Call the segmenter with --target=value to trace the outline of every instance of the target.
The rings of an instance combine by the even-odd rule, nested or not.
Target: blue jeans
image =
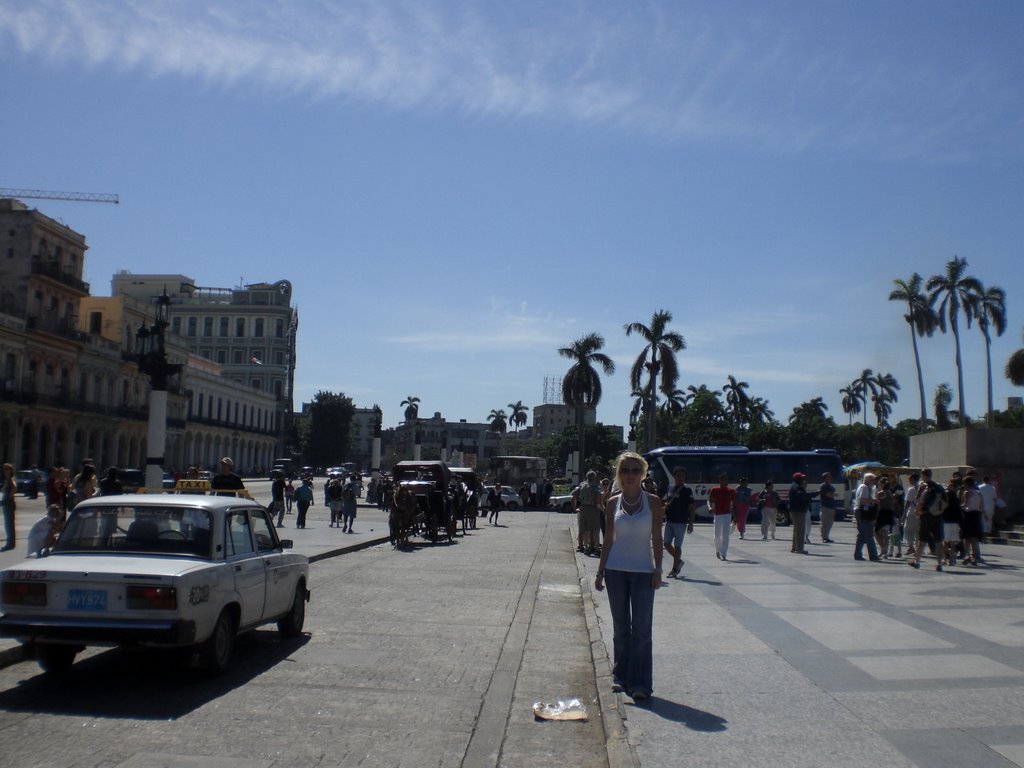
[[[631,695],[638,692],[650,695],[653,691],[652,670],[652,628],[654,593],[651,573],[606,570],[605,579],[613,622],[613,679]]]
[[[878,553],[874,536],[875,520],[866,521],[864,520],[858,520],[857,525],[857,536],[855,550],[855,558],[862,558],[863,545],[867,545],[869,558],[873,560],[878,559]]]

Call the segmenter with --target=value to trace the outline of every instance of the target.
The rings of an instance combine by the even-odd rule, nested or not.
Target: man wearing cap
[[[211,489],[221,491],[232,491],[244,490],[244,485],[240,477],[233,472],[233,460],[229,457],[223,457],[220,462],[220,472],[212,478],[210,485]],[[233,493],[219,494],[222,495],[236,495]]]
[[[810,508],[811,501],[816,494],[810,492],[805,488],[806,477],[803,473],[797,472],[792,475],[793,482],[789,489],[788,506],[792,527],[792,553],[806,554],[805,546],[806,534],[806,515]]]

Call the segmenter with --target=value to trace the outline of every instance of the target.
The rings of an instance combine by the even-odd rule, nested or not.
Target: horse
[[[389,536],[391,544],[395,549],[408,546],[410,536],[414,529],[420,510],[416,496],[409,489],[399,486],[395,492],[389,513]]]

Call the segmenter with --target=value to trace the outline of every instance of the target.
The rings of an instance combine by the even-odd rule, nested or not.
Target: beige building
[[[560,434],[567,427],[576,426],[576,413],[573,407],[563,404],[548,403],[533,407],[533,437],[545,437]],[[584,424],[590,426],[596,424],[596,408],[591,407],[586,409],[584,413]]]
[[[82,279],[86,245],[84,236],[16,200],[0,199],[0,261],[4,278],[0,290],[0,458],[22,468],[55,464],[75,467],[87,456],[101,469],[108,466],[141,467],[145,464],[150,379],[139,372],[133,353],[135,332],[154,321],[153,297],[93,297]],[[169,388],[165,465],[179,468],[195,461],[211,467],[221,455],[232,455],[240,468],[268,467],[277,454],[281,401],[271,391],[225,377],[223,367],[190,352],[185,340],[170,333],[167,342],[169,360],[184,364],[183,374],[172,378]]]

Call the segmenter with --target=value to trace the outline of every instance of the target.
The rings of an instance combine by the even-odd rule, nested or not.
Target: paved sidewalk
[[[685,541],[683,579],[673,579],[655,596],[655,692],[650,707],[637,707],[623,694],[616,695],[625,714],[629,740],[643,768],[688,766],[842,767],[1003,768],[1024,763],[1024,549],[990,544],[982,550],[990,567],[954,567],[937,574],[933,559],[916,572],[899,559],[875,563],[852,560],[853,525],[839,524],[834,533],[841,543],[808,545],[808,556],[789,553],[788,529],[780,529],[780,541],[731,540],[728,563],[715,560],[712,529],[700,525]],[[610,655],[612,634],[606,592],[586,595],[595,606],[605,652]],[[584,587],[591,587],[598,560],[577,556],[588,577]]]

